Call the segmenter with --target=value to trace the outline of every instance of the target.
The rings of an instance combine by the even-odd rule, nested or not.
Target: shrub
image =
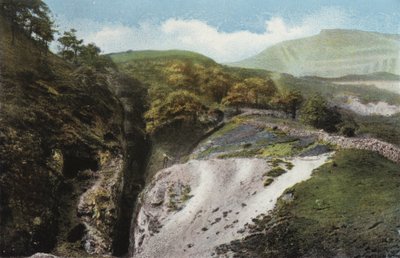
[[[328,132],[337,132],[337,125],[342,122],[341,116],[337,109],[329,107],[327,102],[321,95],[315,94],[307,100],[303,107],[301,111],[301,121],[306,124],[310,125],[316,128],[322,129]]]
[[[276,167],[272,169],[268,172],[267,171],[267,175],[273,177],[277,177],[287,172],[286,170],[280,167]]]
[[[266,178],[268,179],[265,179],[264,184],[263,184],[265,187],[273,183],[274,179],[270,178]]]

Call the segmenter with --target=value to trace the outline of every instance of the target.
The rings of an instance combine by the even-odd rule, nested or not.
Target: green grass
[[[217,157],[221,159],[232,158],[248,158],[253,157],[259,154],[260,153],[260,149],[244,149],[242,150],[229,153],[222,154]]]
[[[262,149],[260,153],[262,157],[289,157],[294,155],[299,152],[298,151],[296,147],[294,145],[295,142],[287,142],[283,143],[279,143],[271,145],[268,146],[263,149]]]
[[[319,228],[329,228],[334,225],[339,226],[345,224],[353,228],[365,229],[375,222],[382,220],[394,227],[400,218],[400,205],[398,201],[400,197],[400,169],[398,165],[373,152],[357,150],[341,150],[335,156],[333,161],[324,165],[314,172],[313,177],[309,180],[303,183],[296,185],[292,190],[295,194],[295,202],[288,206],[281,203],[279,209],[297,216],[302,217],[316,221],[315,227],[309,230],[319,230]]]
[[[355,116],[355,120],[360,127],[357,131],[358,134],[365,135],[377,138],[395,144],[400,145],[400,114],[397,114],[389,117],[377,116]]]
[[[399,226],[400,216],[400,169],[398,165],[373,152],[358,150],[341,150],[336,153],[332,161],[314,170],[312,178],[286,190],[285,194],[290,194],[294,197],[288,199],[280,198],[275,209],[271,215],[256,221],[255,232],[263,232],[255,238],[250,236],[235,247],[250,257],[333,257],[340,253],[350,257],[360,256],[365,257],[385,257],[385,255],[394,256],[398,251],[398,245],[400,237],[397,231]]]
[[[164,51],[150,50],[145,50],[141,51],[129,51],[109,54],[109,55],[115,63],[123,63],[132,61],[145,60],[161,60],[163,61],[175,59],[182,59],[201,62],[204,63],[215,63],[213,60],[201,54],[189,51],[179,50],[168,50]]]

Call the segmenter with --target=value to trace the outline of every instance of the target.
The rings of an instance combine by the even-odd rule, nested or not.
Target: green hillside
[[[342,77],[336,78],[332,78],[332,80],[337,81],[369,81],[373,80],[386,81],[400,81],[400,75],[384,72],[376,72],[378,73],[374,73],[362,75],[347,75]]]
[[[400,39],[399,35],[392,35],[372,32],[368,32],[352,30],[322,30],[320,34],[310,37],[283,42],[268,48],[257,55],[230,65],[251,68],[257,68],[280,72],[289,73],[295,75],[312,75],[326,77],[338,77],[350,74],[365,74],[377,72],[387,72],[399,74],[400,68],[399,52],[400,50]]]
[[[170,60],[178,58],[181,59],[190,60],[203,63],[215,63],[213,60],[201,54],[189,51],[179,50],[164,50],[166,51],[150,50],[136,51],[128,50],[130,51],[109,54],[113,61],[117,63],[122,63],[131,61],[136,60],[134,61],[141,60]]]

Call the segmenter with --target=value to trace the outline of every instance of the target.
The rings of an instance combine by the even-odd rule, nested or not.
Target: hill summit
[[[266,49],[257,55],[230,65],[248,68],[257,68],[286,73],[288,73],[299,76],[310,75],[326,77],[338,77],[353,74],[366,74],[376,72],[386,72],[400,74],[400,35],[361,31],[357,30],[332,29],[328,30],[323,30],[317,35],[305,38],[287,41],[277,44]]]

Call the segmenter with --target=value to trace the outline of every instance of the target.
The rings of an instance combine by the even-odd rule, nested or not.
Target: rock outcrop
[[[22,33],[16,32],[14,45],[11,44],[10,24],[0,16],[0,64],[0,101],[1,105],[0,120],[0,233],[0,256],[15,256],[30,255],[37,252],[50,252],[60,256],[82,257],[87,255],[84,246],[89,253],[102,254],[110,254],[117,248],[115,243],[119,233],[118,223],[121,219],[123,213],[120,208],[128,188],[132,186],[129,174],[142,174],[141,165],[144,160],[138,153],[145,153],[142,113],[142,108],[136,109],[135,103],[142,107],[140,100],[143,95],[133,94],[129,126],[123,125],[127,120],[124,108],[114,90],[122,85],[134,89],[138,86],[131,80],[122,78],[116,71],[98,71],[90,67],[77,67],[63,60],[39,46]],[[127,130],[130,126],[136,130]]]

